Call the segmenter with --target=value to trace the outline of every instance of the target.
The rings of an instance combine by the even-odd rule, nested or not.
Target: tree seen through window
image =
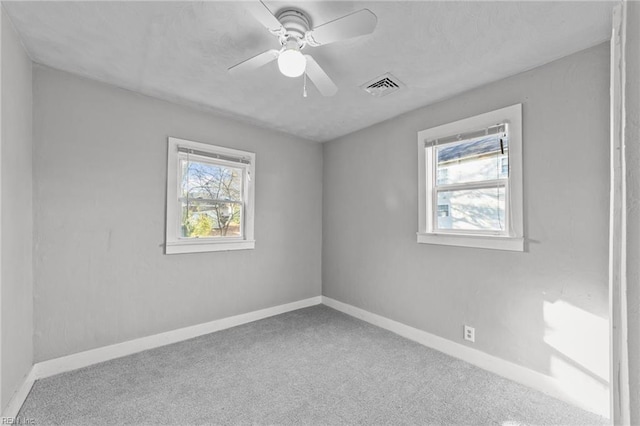
[[[202,161],[185,158],[181,160],[181,191],[180,200],[182,207],[181,236],[185,238],[206,238],[242,236],[243,193],[243,169],[210,161]]]

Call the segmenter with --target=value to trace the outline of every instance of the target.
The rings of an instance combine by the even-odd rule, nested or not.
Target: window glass
[[[438,191],[437,196],[438,213],[437,220],[437,228],[443,230],[505,231],[505,210],[506,204],[504,187],[495,187],[493,188],[446,190]],[[446,215],[441,213],[446,210]]]
[[[467,140],[459,143],[449,144],[436,148],[436,184],[441,185],[474,182],[508,178],[508,139],[501,134]]]
[[[211,161],[189,158],[185,155],[180,161],[181,178],[180,176],[181,188],[179,199],[181,206],[181,215],[180,238],[187,238],[242,237],[243,202],[243,169]]]

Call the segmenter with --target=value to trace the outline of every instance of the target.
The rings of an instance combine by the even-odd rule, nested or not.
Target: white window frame
[[[419,220],[417,238],[418,243],[516,251],[524,251],[523,212],[522,132],[522,104],[516,104],[511,106],[424,130],[418,132],[419,170],[419,210],[418,214]],[[505,189],[507,198],[505,213],[506,217],[506,229],[504,233],[480,233],[472,231],[438,232],[434,227],[438,207],[434,200],[435,177],[434,146],[428,146],[426,142],[484,129],[499,124],[507,124],[509,145],[509,173],[507,185]]]
[[[254,153],[204,143],[169,137],[168,142],[167,185],[166,230],[165,254],[173,254],[252,249],[255,248],[254,232],[255,170],[255,157]],[[218,155],[224,158],[232,158],[241,159],[249,163],[245,163],[221,160],[214,160],[214,162],[242,169],[244,174],[243,179],[243,199],[242,236],[237,236],[206,238],[184,238],[180,236],[181,204],[179,200],[181,174],[179,148],[184,148],[209,154],[213,156]]]

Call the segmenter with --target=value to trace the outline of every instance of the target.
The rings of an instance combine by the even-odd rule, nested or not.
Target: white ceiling
[[[263,126],[317,141],[327,141],[461,92],[523,71],[607,40],[611,31],[611,10],[615,2],[490,2],[365,1],[285,2],[265,1],[274,14],[287,6],[294,6],[308,13],[314,26],[366,7],[378,16],[378,26],[372,35],[305,50],[312,54],[339,87],[338,95],[325,99],[311,86],[307,98],[302,98],[302,78],[292,79],[279,74],[276,63],[272,63],[248,75],[232,76],[226,71],[228,67],[265,50],[278,47],[277,40],[249,14],[244,2],[10,2],[2,1],[4,6],[35,62],[164,99],[196,105]],[[360,85],[389,71],[407,85],[404,89],[385,97],[375,98],[360,89]]]

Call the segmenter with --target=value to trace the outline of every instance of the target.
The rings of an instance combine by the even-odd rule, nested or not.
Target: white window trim
[[[522,132],[522,104],[516,104],[511,106],[428,129],[418,132],[419,170],[418,200],[419,202],[417,243],[421,243],[515,251],[524,251],[523,210]],[[429,175],[427,166],[432,150],[425,148],[425,142],[454,135],[473,131],[495,125],[501,123],[507,123],[509,130],[509,209],[507,213],[509,215],[507,235],[481,235],[460,232],[452,233],[440,233],[434,232],[433,221],[433,208],[437,208],[432,205],[433,177]]]
[[[166,228],[165,254],[174,254],[251,249],[255,248],[254,232],[255,178],[255,153],[176,138],[168,137],[168,143]],[[245,186],[243,190],[244,199],[243,224],[243,236],[215,239],[187,239],[179,237],[178,228],[180,207],[178,195],[179,175],[180,173],[178,147],[187,148],[226,156],[249,159],[249,164],[243,166],[246,174],[244,178]]]

